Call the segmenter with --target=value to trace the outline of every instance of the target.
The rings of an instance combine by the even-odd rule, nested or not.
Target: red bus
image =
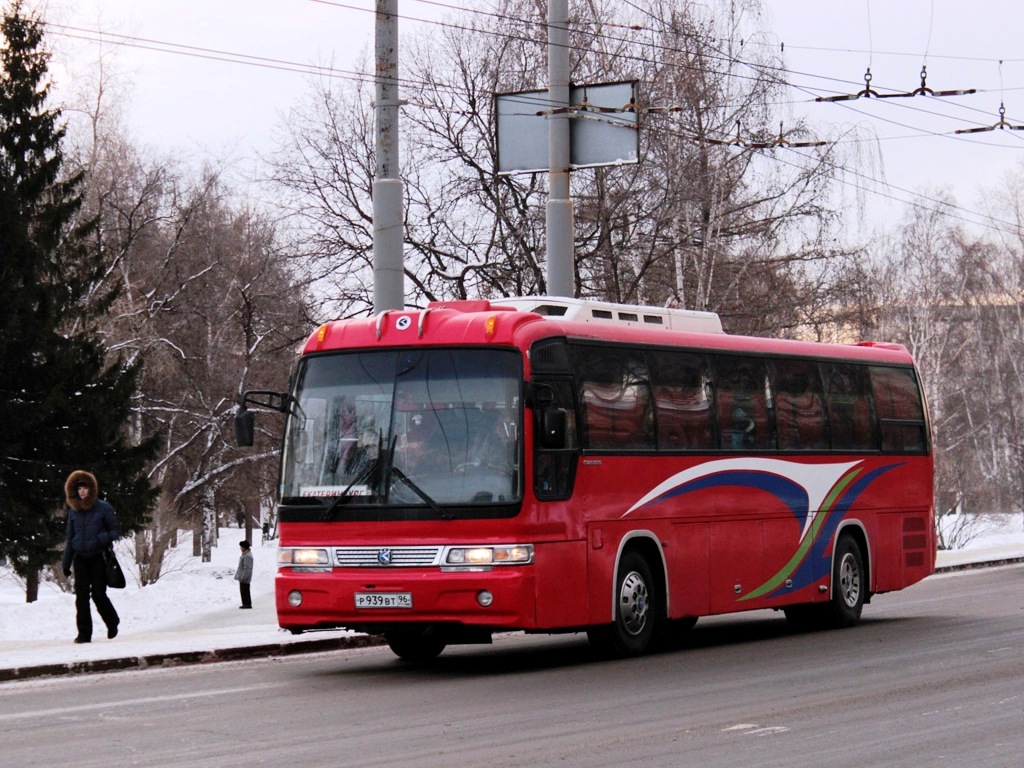
[[[726,335],[714,314],[544,298],[448,302],[322,325],[307,341],[287,393],[247,392],[235,421],[240,441],[252,443],[253,404],[286,413],[281,465],[276,603],[280,626],[293,632],[342,627],[382,636],[400,658],[431,659],[450,644],[489,642],[494,631],[587,632],[592,644],[610,655],[639,655],[661,636],[691,627],[700,616],[756,609],[779,609],[797,627],[851,627],[873,595],[906,587],[933,573],[935,556],[930,435],[917,371],[905,347],[885,343],[829,344]]]

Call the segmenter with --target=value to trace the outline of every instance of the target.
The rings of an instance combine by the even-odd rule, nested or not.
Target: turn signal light
[[[325,324],[320,326],[317,332],[316,337],[316,341],[318,346],[322,345],[324,342],[327,334],[329,330],[329,324]]]

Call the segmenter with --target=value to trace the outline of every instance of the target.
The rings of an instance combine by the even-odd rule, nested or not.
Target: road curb
[[[168,652],[116,658],[91,660],[0,669],[0,682],[58,676],[101,673],[105,672],[216,663],[274,656],[288,656],[374,646],[384,644],[383,638],[369,635],[354,635],[340,638],[322,639],[224,648],[207,651]]]
[[[945,573],[986,568],[992,568],[1009,565],[1014,565],[1024,563],[1024,557],[1007,557],[977,562],[972,562],[936,567],[935,573]]]
[[[383,637],[366,635],[353,635],[340,638],[320,639],[224,648],[208,651],[173,652],[116,658],[0,669],[0,682],[47,677],[98,673],[136,669],[143,669],[214,663],[275,656],[288,656],[384,645]],[[1024,563],[1024,557],[1007,557],[998,559],[936,567],[935,574],[1005,566]]]

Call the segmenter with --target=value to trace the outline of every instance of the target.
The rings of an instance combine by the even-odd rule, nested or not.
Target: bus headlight
[[[449,547],[445,559],[445,565],[466,565],[470,566],[479,565],[531,564],[533,560],[533,544],[519,545],[481,546],[469,547]]]
[[[328,549],[318,548],[281,548],[278,553],[278,567],[291,567],[294,571],[311,572],[328,571],[332,570]]]

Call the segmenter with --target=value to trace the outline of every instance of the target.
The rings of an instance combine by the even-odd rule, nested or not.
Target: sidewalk
[[[277,627],[272,595],[254,595],[254,601],[260,596],[263,604],[251,610],[241,610],[234,606],[173,626],[146,632],[120,632],[114,640],[107,640],[102,622],[97,621],[92,642],[88,644],[73,644],[74,622],[73,607],[67,618],[70,628],[66,639],[56,640],[0,642],[0,682],[24,678],[236,660],[245,658],[326,651],[377,644],[377,638],[346,631],[327,631],[293,635]]]
[[[246,532],[235,528],[221,528],[209,561],[203,562],[192,554],[191,537],[184,534],[175,549],[166,557],[159,581],[142,587],[129,539],[118,542],[119,557],[128,577],[128,588],[108,592],[120,616],[117,638],[107,640],[105,627],[93,609],[94,630],[90,644],[75,644],[75,597],[51,582],[42,584],[38,600],[28,605],[24,600],[24,585],[7,569],[0,569],[0,681],[37,676],[218,661],[241,658],[321,651],[369,644],[376,640],[347,631],[318,632],[295,636],[278,628],[273,594],[276,569],[276,542],[253,542],[252,610],[240,610],[238,586],[234,578],[240,552],[238,544]]]
[[[1006,543],[963,550],[941,551],[937,553],[936,573],[940,573],[986,567],[995,567],[1020,563],[1024,562],[1024,543]]]
[[[277,627],[272,593],[264,587],[253,594],[254,610],[240,610],[234,604],[151,631],[124,631],[112,640],[107,640],[99,623],[92,643],[79,645],[72,644],[73,610],[65,618],[69,626],[68,637],[58,640],[0,640],[0,682],[37,677],[225,661],[259,657],[329,651],[380,644],[381,639],[347,631],[324,631],[295,636]],[[1024,562],[1024,544],[1006,544],[961,551],[939,552],[936,571],[942,573],[981,567],[994,567]]]

